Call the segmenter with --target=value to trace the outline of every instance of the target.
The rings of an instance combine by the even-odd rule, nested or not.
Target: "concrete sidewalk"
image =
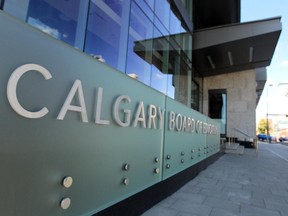
[[[288,147],[280,144],[260,144],[258,152],[254,149],[246,149],[243,156],[238,155],[226,154],[219,159],[178,191],[143,214],[142,216],[235,216],[288,216]]]

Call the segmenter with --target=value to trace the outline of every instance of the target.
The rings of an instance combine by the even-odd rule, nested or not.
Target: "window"
[[[83,49],[85,26],[86,28],[86,16],[88,8],[88,0],[75,0],[73,1],[61,0],[13,0],[11,1],[5,1],[4,10],[9,13],[17,17],[31,25],[54,37],[80,49]]]
[[[91,0],[88,21],[88,26],[86,38],[85,48],[85,52],[104,62],[105,62],[109,65],[122,71],[124,71],[127,46],[127,28],[129,17],[130,1],[101,0]]]
[[[151,78],[151,87],[165,94],[167,93],[167,78],[172,75],[168,75],[169,60],[170,48],[169,37],[166,36],[166,37],[161,34],[155,27],[154,29],[153,50],[153,57],[152,62],[153,62]]]
[[[168,31],[169,30],[169,26],[170,12],[169,14],[170,8],[170,3],[166,0],[161,0],[163,1],[156,0],[155,3],[155,14],[159,19],[160,21]]]
[[[153,35],[153,24],[148,18],[135,3],[133,3],[131,9],[128,44],[128,48],[127,63],[126,72],[129,76],[133,77],[147,85],[150,85],[151,77],[151,69],[152,53],[153,39],[152,41]]]

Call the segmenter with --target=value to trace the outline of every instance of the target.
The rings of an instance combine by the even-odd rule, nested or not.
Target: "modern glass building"
[[[90,1],[86,0],[82,1],[40,1],[36,0],[32,1],[6,1],[3,5],[3,10],[36,28],[86,53],[116,69],[126,74],[184,104],[200,110],[202,94],[201,90],[203,80],[200,75],[196,71],[192,73],[192,34],[184,34],[191,31],[192,24],[183,22],[180,12],[174,3],[172,11],[169,1]],[[192,18],[192,1],[187,1],[180,5],[182,10],[189,7],[189,10],[185,10],[186,19]]]
[[[0,183],[4,195],[1,199],[0,209],[7,215],[93,215],[122,210],[124,214],[138,215],[176,189],[188,179],[192,178],[202,169],[221,155],[220,138],[231,138],[252,143],[255,136],[255,110],[266,81],[266,66],[270,65],[281,30],[280,17],[246,23],[240,23],[240,0],[215,1],[211,0],[34,0],[0,0],[0,9],[1,36],[0,41],[1,79],[0,125],[6,136],[0,136],[2,172],[7,176]],[[26,196],[30,191],[37,200],[27,200]],[[124,206],[134,205],[135,209],[127,211]],[[142,204],[143,200],[150,200],[149,204]],[[10,201],[5,201],[8,196]]]

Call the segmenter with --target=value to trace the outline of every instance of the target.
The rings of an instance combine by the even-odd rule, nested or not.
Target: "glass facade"
[[[128,23],[129,13],[124,12],[128,10],[127,7],[129,7],[128,1],[115,1],[109,0],[101,1],[90,1],[89,13],[88,18],[86,38],[84,51],[92,56],[105,62],[111,66],[118,69],[123,71],[123,63],[121,57],[126,55],[126,48],[121,47],[127,43],[123,43],[127,38],[127,30],[126,26]]]
[[[14,14],[19,18],[31,25],[54,37],[82,50],[84,40],[84,36],[86,25],[86,17],[88,6],[88,0],[76,1],[60,1],[52,0],[48,1],[30,0],[31,1],[26,0],[22,1],[13,0],[11,1],[5,1],[4,10],[10,12]]]
[[[3,5],[3,10],[22,20],[46,33],[79,49],[97,59],[115,68],[133,78],[194,109],[202,111],[202,80],[201,76],[192,70],[192,35],[182,26],[186,26],[181,21],[181,16],[171,5],[169,1],[143,0],[67,0],[6,0]],[[182,0],[183,6],[187,8],[188,15],[192,17],[192,1]]]
[[[139,8],[137,4],[133,2],[131,6],[130,23],[129,27],[128,44],[128,48],[126,66],[126,73],[130,76],[150,86],[151,77],[152,63],[152,58],[153,40],[151,40],[153,37],[153,20],[150,20],[146,14]]]

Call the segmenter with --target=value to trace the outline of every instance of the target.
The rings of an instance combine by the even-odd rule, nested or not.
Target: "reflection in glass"
[[[169,14],[170,8],[170,2],[169,4],[167,0],[161,0],[163,1],[156,0],[155,3],[155,15],[159,18],[160,22],[164,25],[167,30],[169,30],[169,18],[170,12]]]
[[[169,26],[170,34],[179,34],[185,32],[184,28],[183,28],[180,20],[179,19],[171,9],[170,14],[170,19]]]
[[[106,0],[102,1],[98,0],[91,0],[90,5],[85,46],[85,52],[106,63],[115,68],[119,68],[121,63],[119,57],[120,55],[125,56],[121,51],[124,51],[121,48],[121,40],[122,32],[122,28],[124,28],[123,21],[122,13],[124,4],[123,1],[116,1]]]
[[[154,0],[145,0],[146,3],[153,9],[154,9]],[[156,0],[156,1],[157,1],[158,0]]]
[[[128,50],[126,72],[129,76],[136,78],[147,85],[150,85],[151,73],[152,47],[153,42],[152,38],[153,34],[153,25],[152,23],[139,8],[135,3],[132,3],[130,19],[129,33],[128,46]]]
[[[188,86],[189,74],[190,68],[186,61],[187,60],[185,54],[184,56],[181,50],[180,53],[181,56],[180,61],[180,70],[178,76],[179,76],[178,81],[178,93],[177,95],[178,101],[186,105],[187,105],[188,99]]]
[[[153,56],[152,60],[153,64],[151,78],[151,87],[165,94],[167,93],[167,82],[169,58],[169,37],[161,36],[160,32],[155,28],[154,30],[153,49]]]
[[[73,46],[77,47],[81,49],[83,45],[86,18],[83,15],[86,8],[87,11],[88,0],[82,1],[68,1],[60,0],[62,1],[50,0],[30,0],[29,5],[27,16],[27,23],[58,39],[63,41]]]
[[[134,1],[139,7],[146,16],[153,22],[154,18],[154,9],[153,11],[154,7],[154,0],[134,0]]]
[[[184,8],[185,8],[191,20],[193,20],[193,1],[189,0],[181,0]]]
[[[195,70],[193,70],[192,76],[191,93],[191,108],[192,108],[198,111],[202,112],[203,106],[202,108],[203,94],[202,90],[203,88],[203,77]]]
[[[26,20],[29,4],[30,0],[11,0],[7,1],[2,0],[3,8],[4,11],[13,16],[25,22]]]

